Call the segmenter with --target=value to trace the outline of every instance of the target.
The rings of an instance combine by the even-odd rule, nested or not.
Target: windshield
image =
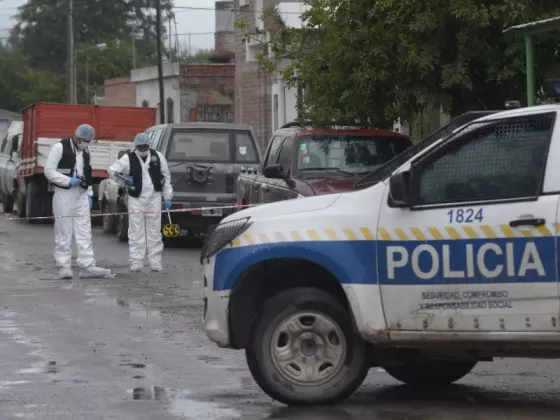
[[[350,134],[316,134],[300,136],[297,154],[297,170],[301,172],[326,171],[337,171],[352,174],[365,174],[371,172],[396,156],[409,147],[411,143],[407,137],[395,136],[385,136]]]
[[[168,148],[168,155],[167,157],[169,161],[180,161],[217,162],[231,162],[230,139],[230,135],[229,131],[214,131],[206,130],[202,131],[184,130],[175,130],[172,134]]]
[[[395,171],[409,160],[441,139],[449,136],[458,128],[475,120],[484,116],[493,114],[498,111],[473,111],[462,114],[454,119],[443,127],[429,135],[419,142],[383,165],[377,168],[375,171],[368,174],[354,184],[355,187],[374,184],[382,181],[387,178]]]

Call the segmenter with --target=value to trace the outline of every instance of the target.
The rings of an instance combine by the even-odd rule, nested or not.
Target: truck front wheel
[[[128,212],[127,208],[122,199],[119,199],[117,203],[117,209],[120,214],[117,217],[117,227],[116,231],[117,237],[120,242],[124,242],[128,241],[128,216],[125,214],[121,214]]]
[[[289,405],[317,405],[336,404],[352,394],[362,383],[366,376],[370,366],[366,345],[353,326],[351,317],[342,305],[331,295],[319,289],[304,287],[299,287],[280,293],[265,303],[261,312],[256,316],[246,354],[248,365],[255,380],[264,392],[274,399]]]
[[[409,385],[416,386],[445,386],[457,381],[467,375],[476,366],[477,362],[467,361],[443,360],[431,359],[428,358],[424,359],[413,359],[406,361],[389,363],[385,366],[381,365],[389,375],[398,380]]]
[[[12,195],[10,194],[2,194],[3,209],[5,214],[10,214],[13,212],[14,206],[14,199]]]
[[[110,234],[114,234],[117,232],[118,224],[118,216],[109,215],[102,216],[103,229],[104,233]],[[110,203],[103,199],[101,206],[101,211],[103,214],[110,213],[115,213],[114,212],[116,206]]]

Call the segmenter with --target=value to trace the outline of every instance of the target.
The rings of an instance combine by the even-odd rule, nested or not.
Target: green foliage
[[[560,14],[560,4],[553,1],[531,0],[432,0],[428,1],[408,0],[308,0],[311,9],[303,15],[307,29],[280,28],[273,42],[267,46],[271,54],[259,54],[258,59],[264,71],[275,71],[283,59],[288,58],[293,61],[280,72],[293,87],[298,84],[304,89],[302,118],[321,124],[358,124],[364,126],[387,126],[398,118],[405,119],[422,110],[442,107],[452,115],[475,109],[501,109],[507,99],[525,99],[525,61],[523,40],[506,39],[503,30],[507,27]],[[557,33],[538,36],[535,48],[535,59],[538,87],[542,85],[544,77],[560,65]],[[257,33],[242,21],[237,26],[246,32],[246,36],[260,39]],[[277,12],[268,10],[268,19]]]
[[[66,78],[67,74],[68,40],[68,0],[29,0],[20,9],[16,19],[17,23],[11,34],[9,48],[0,49],[0,107],[17,110],[33,101],[64,101],[67,96]],[[78,72],[78,99],[83,103],[86,99],[85,76],[86,61],[89,56],[89,68],[90,94],[108,78],[126,76],[132,68],[132,36],[135,36],[136,66],[156,65],[155,17],[152,9],[147,7],[148,2],[135,0],[75,0],[74,6],[75,41],[78,52],[77,60]],[[172,8],[173,0],[162,0],[163,16],[167,16]],[[90,47],[104,42],[108,47],[102,51]],[[161,31],[165,34],[165,24]]]

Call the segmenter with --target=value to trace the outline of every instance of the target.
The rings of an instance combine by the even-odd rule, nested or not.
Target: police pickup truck
[[[359,387],[371,366],[379,366],[396,379],[416,386],[442,386],[463,378],[480,362],[502,357],[560,358],[560,313],[558,240],[560,187],[560,105],[548,105],[505,111],[479,118],[455,130],[450,136],[422,141],[360,181],[371,186],[357,191],[274,203],[240,211],[224,219],[210,234],[202,252],[205,292],[205,329],[209,338],[219,346],[245,350],[250,371],[261,388],[272,397],[288,405],[338,403]]]

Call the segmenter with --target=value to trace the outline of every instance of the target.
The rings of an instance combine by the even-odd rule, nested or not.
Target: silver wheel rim
[[[343,366],[347,350],[346,340],[342,330],[334,320],[324,314],[311,311],[302,311],[290,316],[281,322],[273,332],[270,347],[270,353],[274,366],[284,379],[302,386],[317,386],[329,381],[339,373]]]

